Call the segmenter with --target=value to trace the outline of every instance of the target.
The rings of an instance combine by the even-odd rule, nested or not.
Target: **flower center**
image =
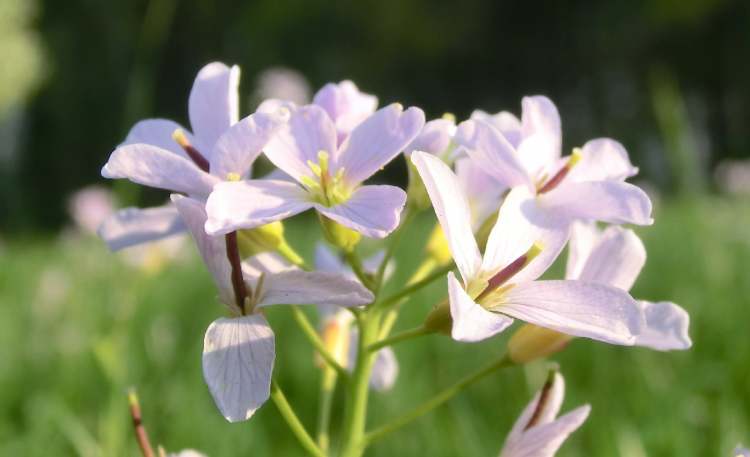
[[[315,177],[305,176],[301,178],[302,183],[312,195],[315,201],[328,207],[340,204],[348,200],[351,195],[351,190],[344,182],[344,168],[338,169],[335,174],[331,174],[329,166],[329,154],[322,150],[318,152],[318,163],[308,160],[307,164]]]
[[[529,250],[496,273],[487,281],[487,284],[481,292],[476,296],[475,301],[479,303],[491,295],[500,295],[510,289],[511,285],[506,285],[507,281],[523,269],[542,252],[543,248],[540,242],[535,242]]]
[[[537,187],[537,194],[541,195],[554,189],[561,183],[571,170],[582,158],[582,152],[580,148],[574,148],[566,163],[560,169],[560,170],[542,185]]]
[[[183,149],[191,160],[202,170],[208,174],[210,166],[208,161],[189,141],[182,129],[177,129],[173,132],[172,137]]]

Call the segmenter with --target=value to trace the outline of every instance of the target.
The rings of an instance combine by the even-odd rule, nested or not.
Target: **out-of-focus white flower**
[[[93,185],[81,189],[75,192],[68,200],[68,211],[77,228],[88,234],[95,234],[101,223],[109,217],[114,211],[114,200],[111,192],[107,189],[101,186]]]
[[[515,318],[567,334],[585,337],[615,344],[632,345],[643,324],[643,314],[629,294],[617,288],[587,281],[541,281],[537,279],[551,264],[556,257],[538,255],[546,248],[550,235],[558,237],[564,235],[558,231],[537,230],[526,222],[525,205],[511,192],[500,209],[498,219],[489,236],[484,256],[480,254],[471,225],[470,208],[456,176],[447,165],[435,156],[417,151],[412,154],[411,159],[423,180],[463,281],[459,282],[452,272],[448,273],[448,286],[453,338],[460,341],[477,341],[488,338],[506,329]]]
[[[196,243],[203,259],[218,288],[220,301],[228,307],[233,317],[216,319],[207,329],[204,340],[203,365],[204,378],[217,406],[227,420],[234,422],[249,419],[260,406],[269,398],[271,379],[275,356],[275,340],[273,331],[261,311],[263,307],[278,304],[332,304],[342,306],[356,306],[370,303],[374,297],[364,286],[341,275],[323,272],[307,272],[288,265],[272,254],[262,254],[242,262],[239,279],[234,276],[237,272],[228,258],[228,243],[224,237],[208,236],[203,229],[207,218],[202,201],[173,194],[172,199]]]
[[[304,104],[308,102],[310,98],[310,85],[301,73],[292,69],[284,67],[273,67],[262,71],[258,76],[256,84],[255,98],[259,100],[276,99],[289,101],[296,104]]]
[[[207,457],[206,455],[202,453],[195,450],[190,449],[186,449],[181,451],[177,453],[171,453],[167,454],[167,457]]]
[[[724,160],[719,163],[715,170],[714,177],[717,187],[723,192],[731,194],[745,195],[750,194],[750,160]]]
[[[584,405],[558,418],[565,392],[564,379],[558,372],[552,376],[525,409],[514,425],[504,445],[499,457],[553,457],[569,435],[579,428],[587,418],[590,412],[590,405]]]
[[[750,457],[750,449],[745,448],[740,445],[738,445],[734,450],[733,457]]]

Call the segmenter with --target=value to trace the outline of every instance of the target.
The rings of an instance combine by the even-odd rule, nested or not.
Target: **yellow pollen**
[[[583,157],[582,150],[581,148],[574,148],[570,157],[567,164],[569,168],[571,168],[578,164]]]
[[[456,121],[456,117],[453,113],[447,112],[446,112],[442,115],[442,119],[455,123]]]
[[[183,130],[178,128],[172,133],[172,137],[174,141],[176,141],[181,147],[185,148],[191,145],[185,134]]]
[[[228,172],[226,176],[226,181],[234,182],[239,181],[240,181],[241,177],[240,174],[232,172]]]

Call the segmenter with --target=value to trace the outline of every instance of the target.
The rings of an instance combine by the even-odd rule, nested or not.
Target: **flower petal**
[[[318,242],[315,249],[314,260],[315,269],[321,271],[335,273],[340,273],[346,271],[347,267],[342,258],[337,255],[325,244],[321,242]]]
[[[214,185],[218,180],[213,176],[200,170],[197,166],[188,160],[164,149],[152,145],[139,143],[126,145],[116,148],[102,169],[101,173],[103,177],[113,179],[126,178],[133,182],[147,186],[183,193],[198,197],[205,197],[210,193]]]
[[[540,203],[560,216],[571,220],[585,220],[600,221],[617,224],[628,223],[639,225],[649,225],[653,223],[651,216],[652,205],[648,195],[641,189],[628,183],[616,181],[589,182],[565,183],[559,187],[539,197]]]
[[[360,91],[352,81],[346,80],[337,84],[329,83],[322,87],[315,95],[312,103],[323,108],[334,122],[340,135],[347,135],[359,124],[377,110],[378,101],[377,97]]]
[[[546,424],[552,422],[556,417],[564,400],[565,390],[565,383],[564,379],[560,373],[556,371],[551,386],[545,397],[545,404],[541,406],[543,409],[538,413],[536,421],[537,426]],[[517,419],[506,440],[508,444],[519,440],[527,428],[531,419],[536,414],[538,403],[541,397],[544,386],[535,395]]]
[[[639,306],[643,309],[646,320],[646,326],[636,338],[636,345],[662,351],[677,350],[684,350],[692,347],[692,342],[688,333],[689,321],[689,315],[684,309],[671,302],[656,302],[638,301]]]
[[[453,257],[465,283],[475,277],[479,270],[482,260],[472,230],[470,208],[456,176],[439,158],[422,152],[417,151],[412,154],[411,159],[418,171],[426,187],[439,222],[446,237]]]
[[[226,242],[223,236],[211,236],[205,233],[204,228],[206,220],[206,213],[203,203],[194,199],[173,194],[171,199],[195,241],[201,255],[218,288],[221,302],[228,306],[235,303],[234,291],[231,281],[231,273],[232,269],[227,256]]]
[[[464,342],[477,342],[491,337],[501,332],[513,323],[513,319],[501,314],[490,312],[472,300],[458,281],[452,271],[447,275],[451,317],[453,321],[451,335],[454,340]]]
[[[578,221],[571,224],[570,233],[570,239],[568,245],[568,256],[566,264],[566,268],[565,279],[580,279],[580,275],[590,255],[594,248],[599,242],[602,235],[595,222],[582,222]]]
[[[515,149],[500,132],[489,124],[480,120],[463,121],[458,127],[455,138],[456,142],[465,148],[470,158],[474,160],[479,166],[507,187],[524,186],[531,188],[532,184],[526,171],[517,157]]]
[[[308,165],[308,161],[318,164],[318,151],[326,151],[332,158],[337,150],[336,128],[328,115],[320,106],[308,105],[291,111],[288,122],[280,128],[266,146],[264,150],[266,155],[272,163],[298,181],[304,176],[316,178]]]
[[[351,185],[355,185],[365,180],[388,163],[395,157],[418,135],[425,123],[424,114],[420,108],[410,107],[404,111],[402,106],[394,103],[377,111],[357,126],[343,144],[334,159],[337,169],[344,169],[344,175],[347,182]]]
[[[622,181],[637,174],[639,169],[633,166],[630,161],[626,150],[619,142],[606,138],[601,138],[589,141],[582,148],[582,158],[570,171],[566,179],[579,182],[586,181],[602,181],[607,180]]]
[[[584,405],[562,416],[553,422],[529,429],[516,442],[507,442],[499,457],[553,457],[569,435],[579,428],[587,418],[590,412],[590,405]]]
[[[358,306],[371,303],[374,299],[373,294],[359,282],[348,278],[342,274],[323,272],[310,272],[299,270],[289,270],[270,275],[265,278],[259,306],[265,306],[279,304],[327,304],[343,306]]]
[[[263,180],[248,180],[236,182],[222,182],[217,185],[207,200],[206,209],[208,216],[205,229],[210,235],[224,234],[243,228],[253,228],[295,215],[312,207],[309,201],[307,192],[295,183],[285,181]]]
[[[215,143],[224,132],[239,119],[238,90],[240,70],[236,65],[231,68],[220,62],[214,62],[208,64],[201,69],[195,79],[189,98],[189,117],[196,140],[198,149],[207,153],[213,149]]]
[[[543,137],[550,148],[555,150],[543,151],[538,151],[552,160],[560,158],[561,140],[562,136],[559,112],[553,102],[545,96],[527,96],[522,99],[522,115],[521,124],[522,136],[525,140],[532,137]]]
[[[589,338],[613,344],[633,345],[644,324],[643,314],[634,299],[626,292],[609,286],[581,281],[554,280],[556,281],[539,281],[516,284],[502,295],[501,302],[489,309],[537,325],[571,335]]]
[[[132,127],[122,145],[143,143],[155,146],[172,152],[187,159],[188,157],[184,150],[171,138],[174,132],[179,129],[183,131],[190,142],[194,141],[191,134],[185,130],[182,126],[173,121],[165,119],[147,119],[138,122]]]
[[[489,175],[471,159],[467,157],[463,157],[456,160],[454,166],[456,175],[460,186],[463,190],[469,204],[471,215],[472,228],[475,233],[479,230],[483,223],[491,216],[496,213],[502,201],[502,195],[509,189]]]
[[[489,236],[483,259],[482,269],[484,273],[493,275],[527,252],[535,242],[540,244],[542,249],[540,254],[511,278],[511,282],[531,281],[542,275],[551,265],[564,247],[568,238],[569,228],[568,221],[551,212],[539,207],[537,199],[526,187],[516,187],[506,197],[498,214],[498,219]]]
[[[368,237],[377,238],[383,238],[393,231],[399,224],[400,215],[407,198],[406,193],[398,187],[386,185],[369,185],[358,188],[346,202],[332,207],[327,207],[317,203],[314,204],[315,208],[329,218]]]
[[[184,231],[185,227],[175,207],[171,205],[143,209],[133,207],[121,209],[108,217],[99,227],[98,234],[107,244],[110,250],[115,251],[140,244],[161,239]]]
[[[456,130],[455,122],[451,120],[441,118],[432,120],[426,123],[418,135],[404,150],[405,154],[410,154],[416,150],[427,152],[435,155],[439,155],[446,151],[450,145]]]
[[[210,169],[212,174],[224,180],[228,174],[234,173],[244,178],[249,176],[252,164],[273,135],[281,125],[284,119],[280,116],[262,113],[256,113],[242,119],[222,134],[217,141],[211,154]]]
[[[588,257],[577,279],[609,285],[627,291],[632,287],[646,261],[646,251],[642,242],[633,231],[616,226],[610,226],[603,232],[599,241]]]
[[[254,413],[270,397],[270,387],[275,355],[274,334],[265,318],[259,314],[231,318],[216,319],[208,328],[205,335],[202,361],[204,378],[218,408],[226,419],[232,423],[249,419]]]
[[[398,363],[394,352],[389,346],[379,350],[376,354],[369,382],[370,388],[379,392],[383,392],[391,389],[395,383],[399,369]]]
[[[521,121],[513,114],[506,111],[502,111],[495,114],[490,114],[481,110],[475,110],[471,115],[470,119],[475,120],[480,120],[488,123],[501,132],[505,138],[514,148],[518,147],[521,141]]]

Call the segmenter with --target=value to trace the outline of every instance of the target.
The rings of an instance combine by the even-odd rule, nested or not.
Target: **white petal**
[[[638,168],[633,166],[630,161],[626,150],[619,142],[606,138],[602,138],[589,141],[582,147],[582,158],[570,171],[566,178],[575,181],[596,181],[611,180],[622,181],[638,173]]]
[[[134,207],[121,209],[107,218],[99,227],[98,234],[107,244],[110,250],[115,251],[139,244],[158,240],[184,231],[185,227],[175,207],[171,205],[143,209]]]
[[[616,226],[610,226],[603,232],[599,241],[591,252],[582,269],[580,275],[577,279],[605,284],[627,291],[632,287],[646,261],[646,251],[642,242],[633,231]]]
[[[684,350],[692,347],[692,342],[688,333],[689,323],[689,315],[684,309],[671,302],[656,302],[638,301],[639,306],[643,309],[646,320],[646,326],[636,338],[635,344],[661,351],[676,350]]]
[[[448,242],[453,257],[465,283],[474,278],[478,271],[482,261],[472,230],[470,208],[456,176],[445,163],[436,157],[416,150],[411,156],[411,160],[416,167],[425,185],[433,205],[436,215]]]
[[[594,339],[613,344],[634,345],[635,335],[639,334],[644,324],[643,314],[634,299],[624,291],[608,286],[580,281],[539,281],[517,284],[502,295],[502,303],[490,308],[494,311],[503,313],[515,318],[566,334]]]
[[[138,122],[131,128],[123,144],[136,144],[140,143],[152,145],[172,152],[187,159],[188,157],[184,150],[173,140],[172,135],[177,129],[181,129],[192,144],[193,139],[192,135],[176,122],[164,119],[147,119]]]
[[[653,223],[651,216],[652,205],[648,195],[641,189],[628,183],[616,181],[599,181],[593,182],[564,183],[559,187],[539,197],[540,204],[559,215],[572,221],[577,220],[587,220],[607,222],[617,224],[630,223],[638,225],[649,225]]]
[[[317,203],[314,204],[315,208],[329,218],[368,237],[377,238],[383,238],[393,231],[399,224],[401,212],[406,202],[406,193],[398,187],[386,185],[369,185],[358,188],[346,202],[332,207],[327,207]]]
[[[402,105],[392,104],[379,110],[356,127],[341,147],[335,158],[336,169],[344,168],[344,177],[350,185],[355,185],[365,180],[388,163],[395,157],[418,135],[425,123],[424,113],[419,108],[411,107],[404,111]]]
[[[369,382],[370,388],[376,391],[383,392],[391,389],[395,383],[399,369],[397,360],[393,351],[389,346],[378,351],[374,362]]]
[[[329,83],[322,87],[314,96],[313,103],[325,109],[336,125],[339,134],[348,134],[359,124],[377,110],[378,101],[377,97],[360,91],[352,81],[346,80],[337,84]]]
[[[101,171],[103,177],[113,179],[126,178],[133,182],[148,186],[187,194],[198,197],[205,197],[210,193],[214,184],[219,181],[211,175],[202,171],[194,164],[188,160],[169,151],[147,144],[131,144],[117,147]]]
[[[261,113],[256,113],[241,120],[223,133],[216,143],[211,154],[210,169],[211,173],[221,179],[227,179],[228,173],[234,173],[245,179],[249,174],[252,164],[273,135],[282,124],[282,117]]]
[[[238,90],[240,71],[236,65],[231,68],[220,62],[213,62],[203,67],[196,77],[189,98],[189,115],[192,127],[197,143],[196,147],[205,154],[209,153],[220,136],[232,125],[238,121]]]
[[[529,429],[522,435],[518,441],[508,442],[501,453],[500,457],[553,457],[569,435],[579,428],[587,418],[590,412],[590,406],[584,405],[562,416],[554,422]]]
[[[371,303],[374,299],[373,294],[360,283],[341,274],[322,272],[310,272],[299,270],[290,270],[267,276],[264,281],[262,295],[259,305],[264,306],[278,304],[327,304],[343,306],[357,306]]]
[[[451,316],[453,321],[451,335],[454,340],[464,342],[477,342],[491,337],[501,332],[513,323],[513,319],[506,316],[488,311],[471,299],[462,286],[455,277],[454,272],[448,272],[448,286]]]
[[[539,207],[537,199],[526,187],[517,187],[510,192],[503,203],[498,214],[498,219],[489,236],[482,263],[482,271],[487,274],[494,274],[527,252],[535,242],[542,246],[541,253],[519,272],[514,275],[510,282],[518,282],[534,280],[543,274],[551,265],[564,247],[568,237],[569,221]]]
[[[568,255],[566,267],[565,279],[580,279],[580,275],[594,247],[598,244],[602,234],[594,222],[582,222],[578,221],[571,224],[570,233],[570,239],[568,245]]]
[[[295,183],[284,181],[262,180],[247,180],[236,182],[222,182],[217,185],[207,200],[206,207],[208,218],[205,229],[207,233],[214,235],[227,233],[242,228],[253,228],[295,215],[312,207],[312,203],[307,200],[308,196],[307,192]]]
[[[321,271],[335,273],[339,273],[344,272],[347,268],[342,258],[337,255],[325,244],[319,241],[316,245],[314,259],[315,269]]]
[[[524,185],[530,188],[532,184],[526,171],[516,155],[516,150],[500,132],[489,124],[480,120],[469,120],[459,124],[456,134],[455,141],[466,149],[469,156],[483,169],[489,174],[493,176],[501,183],[508,187],[512,187]]]
[[[439,155],[446,151],[450,145],[456,130],[456,126],[454,122],[450,120],[441,118],[432,120],[426,123],[418,135],[404,150],[405,154],[410,154],[416,150],[427,152],[432,154]]]
[[[314,179],[314,175],[307,162],[319,163],[318,153],[323,150],[332,158],[337,151],[337,137],[335,126],[326,112],[320,107],[313,105],[300,107],[291,112],[288,123],[282,126],[268,143],[264,150],[266,155],[272,163],[298,181],[305,175]],[[330,171],[335,174],[336,169]]]
[[[203,203],[194,199],[177,195],[172,195],[172,200],[180,215],[196,243],[199,251],[218,288],[221,301],[228,306],[235,303],[234,290],[231,281],[231,274],[232,268],[227,257],[226,242],[224,236],[211,236],[205,233],[204,226],[206,219],[206,213]]]
[[[544,158],[538,162],[553,162],[560,157],[562,132],[560,117],[557,108],[551,100],[544,96],[530,96],[522,98],[522,113],[521,126],[523,142],[532,141],[537,147],[532,153]],[[526,152],[532,152],[529,148]]]
[[[536,426],[543,425],[552,422],[556,417],[564,400],[565,390],[565,383],[564,378],[560,374],[556,372],[550,389],[546,396],[546,400],[543,406],[543,410],[538,413],[536,421]],[[516,421],[506,440],[507,444],[518,442],[528,426],[530,421],[536,412],[538,403],[541,397],[543,388],[537,391],[531,402],[525,408],[522,413]]]
[[[456,160],[454,165],[459,183],[467,198],[470,207],[472,223],[472,228],[475,233],[489,217],[496,213],[502,201],[502,194],[507,191],[507,187],[502,184],[486,173],[474,161],[467,157],[463,157]]]
[[[256,314],[233,318],[223,318],[215,320],[208,328],[204,338],[203,363],[204,378],[218,408],[226,419],[232,423],[249,419],[254,413],[270,397],[270,387],[275,355],[274,334],[263,315]]]
[[[471,115],[470,119],[477,120],[481,120],[488,123],[500,131],[503,135],[511,144],[515,148],[517,148],[521,141],[521,121],[513,114],[506,111],[502,111],[495,114],[490,114],[481,110],[475,110]]]
[[[250,278],[257,278],[261,273],[266,274],[273,274],[285,271],[298,270],[298,267],[291,264],[275,252],[264,252],[242,260],[242,269],[247,281]]]

